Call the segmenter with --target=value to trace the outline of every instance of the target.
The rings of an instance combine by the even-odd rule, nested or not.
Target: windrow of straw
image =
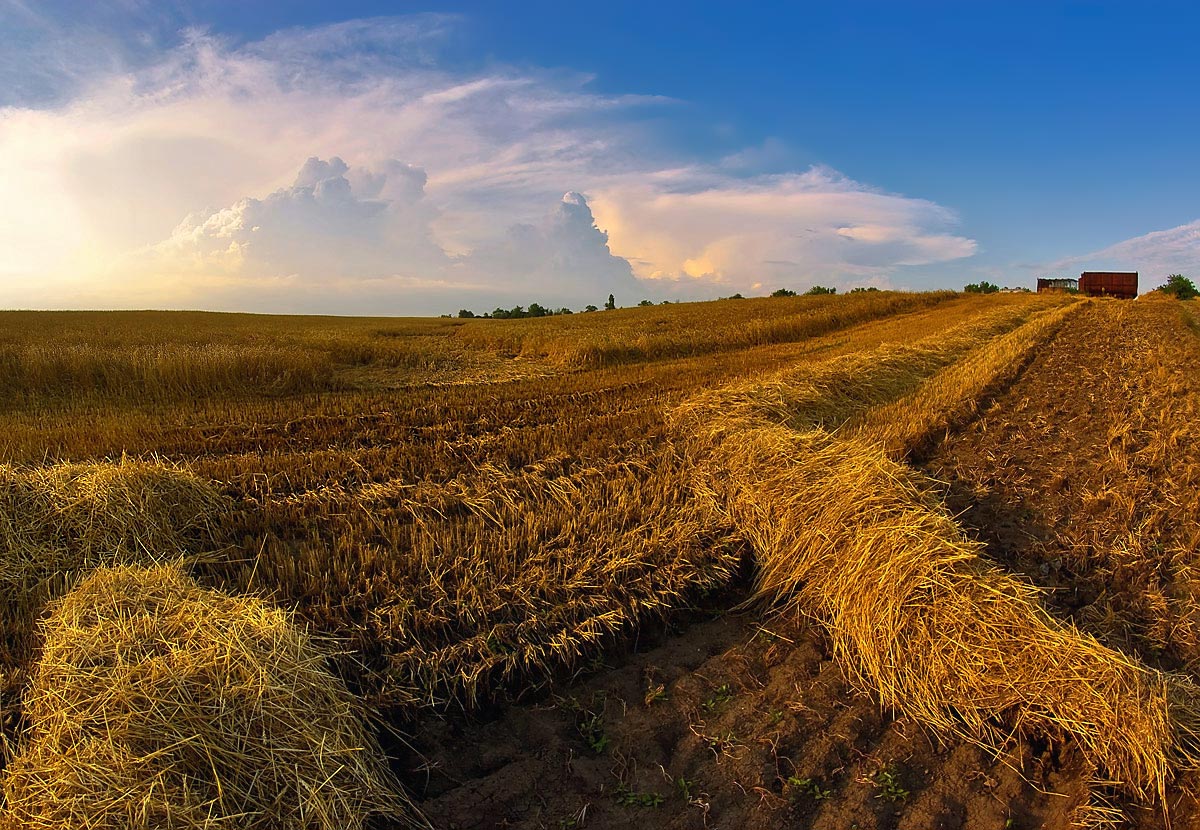
[[[778,373],[770,377],[701,393],[675,409],[672,419],[680,423],[694,422],[702,426],[716,414],[783,424],[802,430],[817,427],[835,431],[853,417],[917,391],[923,382],[974,351],[987,350],[999,335],[1025,339],[1028,331],[1046,332],[1071,306],[1039,309],[1027,305],[1000,309],[905,345],[892,345]]]
[[[326,668],[326,655],[280,611],[257,600],[202,589],[172,566],[102,568],[50,607],[44,626],[45,647],[25,703],[29,730],[21,752],[8,766],[4,779],[5,812],[0,813],[0,828],[35,830],[158,828],[294,828],[332,830],[363,827],[371,815],[386,815],[410,827],[419,824],[389,773],[381,751],[364,726],[358,703]]]
[[[825,623],[839,658],[862,687],[877,692],[881,700],[941,732],[987,740],[990,728],[1073,734],[1088,757],[1135,793],[1161,793],[1175,768],[1196,764],[1195,707],[1200,700],[1189,682],[1150,670],[1047,615],[1034,588],[984,563],[979,544],[967,538],[938,502],[928,482],[865,441],[764,425],[731,433],[726,424],[725,437],[708,451],[707,492],[758,552],[758,597],[799,609]]]
[[[757,595],[764,601],[810,614],[828,628],[835,651],[853,678],[883,701],[939,731],[989,743],[1008,731],[1072,734],[1087,757],[1134,794],[1161,794],[1174,772],[1199,763],[1200,694],[1188,679],[1153,671],[1049,616],[1033,587],[985,563],[980,544],[967,538],[938,501],[930,481],[889,457],[879,440],[866,434],[835,436],[828,431],[859,415],[861,423],[874,423],[868,409],[907,387],[909,395],[941,360],[936,343],[918,344],[910,350],[877,352],[751,387],[707,394],[678,410],[673,419],[699,464],[698,491],[750,542],[758,557]],[[971,353],[959,364],[971,379],[958,398],[943,393],[940,382],[912,398],[929,411],[890,434],[890,446],[907,445],[929,424],[945,423],[970,394],[980,394],[1050,331],[1067,311],[1055,311]],[[912,369],[904,371],[904,357],[915,358]]]
[[[900,293],[896,292],[865,292],[846,296],[813,296],[786,298],[764,298],[629,309],[563,317],[511,320],[471,320],[457,331],[456,338],[467,345],[508,354],[547,358],[572,368],[597,368],[722,352],[770,344],[795,342],[882,318],[929,308],[956,298],[953,292]]]

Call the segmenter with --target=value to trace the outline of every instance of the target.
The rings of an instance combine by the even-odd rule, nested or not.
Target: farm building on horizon
[[[1087,296],[1108,296],[1126,299],[1136,298],[1138,294],[1138,272],[1083,272],[1078,283],[1079,290]]]
[[[1065,291],[1074,291],[1078,289],[1078,281],[1073,278],[1038,278],[1037,283],[1037,293],[1043,293]]]

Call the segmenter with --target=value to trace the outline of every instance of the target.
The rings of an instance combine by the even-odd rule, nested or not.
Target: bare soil
[[[727,613],[623,658],[620,665],[560,689],[538,704],[512,706],[493,719],[445,721],[425,728],[413,744],[424,760],[416,780],[420,807],[437,828],[749,828],[808,827],[829,830],[1065,827],[1069,811],[1088,796],[1081,765],[1069,746],[1024,742],[997,759],[970,744],[938,745],[920,725],[881,710],[874,699],[849,687],[817,627],[802,620],[759,621],[759,615]]]

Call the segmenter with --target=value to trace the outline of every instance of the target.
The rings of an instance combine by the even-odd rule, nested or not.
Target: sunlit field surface
[[[245,826],[674,826],[918,827],[941,816],[977,817],[980,826],[1159,826],[1197,814],[1188,781],[1200,758],[1197,619],[1200,354],[1194,301],[1088,301],[1060,295],[859,292],[855,295],[727,300],[516,320],[298,317],[156,312],[7,312],[0,315],[0,527],[6,827]],[[453,750],[472,742],[491,747],[474,766]],[[553,760],[560,751],[587,761],[577,770]]]

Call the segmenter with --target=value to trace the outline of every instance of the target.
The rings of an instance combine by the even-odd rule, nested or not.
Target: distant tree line
[[[968,293],[987,294],[995,293],[1000,291],[1000,286],[986,281],[968,284],[964,286],[964,292]]]
[[[498,319],[513,319],[568,315],[574,313],[571,309],[564,307],[552,309],[535,302],[530,304],[527,308],[519,305],[509,309],[498,307],[491,312],[479,316],[483,318]],[[476,318],[477,314],[467,309],[460,309],[457,316],[465,319]]]
[[[458,319],[518,319],[564,315],[575,313],[569,308],[564,307],[553,309],[534,302],[527,307],[519,306],[509,309],[498,307],[491,312],[478,315],[467,309],[460,309],[457,314]],[[804,296],[831,295],[837,294],[838,288],[815,285],[804,292]],[[799,296],[795,290],[780,288],[771,293],[770,297],[794,297]],[[610,294],[604,305],[604,310],[613,310],[617,308],[614,295]],[[881,289],[874,287],[859,287],[851,289],[850,293],[876,292]],[[647,307],[655,305],[654,301],[643,299],[638,302],[638,307]],[[745,299],[741,292],[720,299]],[[594,305],[588,305],[582,311],[593,312],[600,310]],[[670,300],[663,300],[658,304],[665,305],[672,304]],[[446,314],[442,317],[451,317]]]

